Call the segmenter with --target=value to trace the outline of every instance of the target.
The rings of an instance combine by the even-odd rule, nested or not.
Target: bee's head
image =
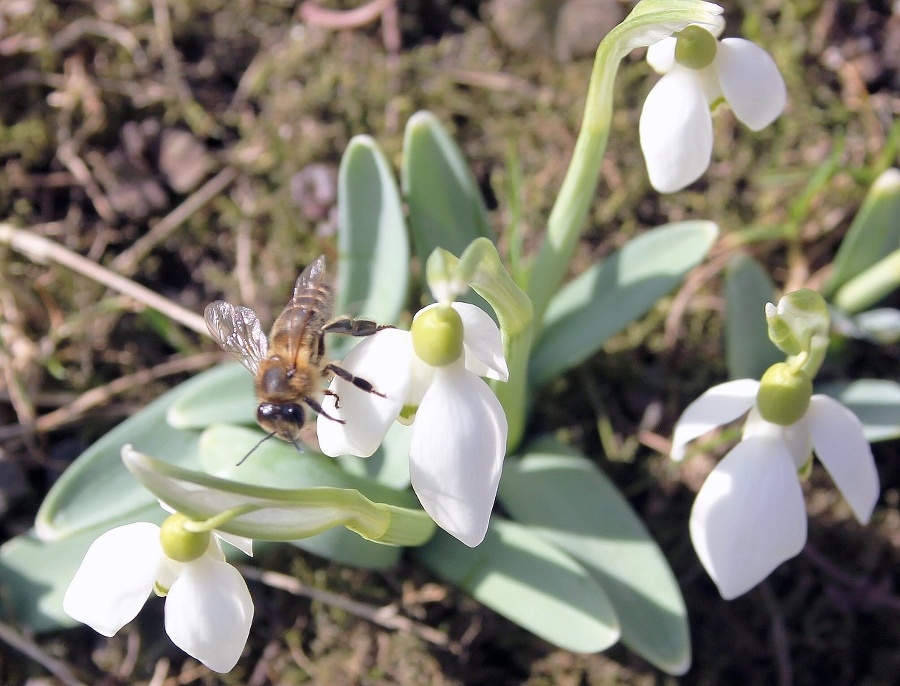
[[[277,404],[271,403],[261,403],[257,410],[257,421],[262,428],[284,440],[295,443],[300,439],[300,433],[305,423],[305,413],[303,408],[300,404],[294,403]]]

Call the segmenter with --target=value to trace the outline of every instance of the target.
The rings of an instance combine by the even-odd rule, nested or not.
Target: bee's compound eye
[[[262,403],[258,405],[257,414],[257,421],[262,424],[273,420],[280,414],[280,410],[278,406],[271,403]]]
[[[286,421],[297,426],[302,426],[305,420],[305,414],[303,408],[298,404],[293,403],[284,405],[281,408],[282,418]]]

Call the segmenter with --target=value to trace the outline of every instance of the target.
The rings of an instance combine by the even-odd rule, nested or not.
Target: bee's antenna
[[[269,433],[257,442],[254,446],[235,466],[240,466],[251,454],[257,450],[262,443],[271,438],[275,435],[275,431]]]

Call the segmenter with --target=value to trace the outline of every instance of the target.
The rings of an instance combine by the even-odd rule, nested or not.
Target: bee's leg
[[[376,390],[370,382],[360,377],[355,376],[350,372],[335,364],[330,363],[325,366],[325,370],[333,374],[350,383],[361,390],[382,397],[386,397],[384,394]]]
[[[340,400],[339,395],[329,389],[323,391],[323,395],[334,397],[335,401],[335,408],[338,409],[340,408]]]
[[[394,327],[387,325],[380,325],[373,320],[367,319],[356,319],[343,315],[332,320],[323,325],[322,330],[323,333],[333,333],[358,337],[364,337],[372,335],[382,329]]]
[[[303,401],[308,405],[316,412],[320,415],[324,416],[328,419],[337,422],[341,424],[346,424],[345,420],[340,419],[333,417],[325,412],[321,405],[314,399],[310,397],[304,397]]]

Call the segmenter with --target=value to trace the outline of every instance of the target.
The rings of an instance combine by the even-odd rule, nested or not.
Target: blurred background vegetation
[[[727,34],[748,37],[771,52],[788,82],[789,108],[772,127],[753,134],[726,112],[717,115],[713,164],[703,179],[682,193],[661,197],[650,189],[637,142],[637,117],[654,78],[637,51],[621,70],[612,134],[599,189],[573,268],[574,274],[652,225],[689,218],[712,218],[724,232],[710,259],[674,294],[544,396],[539,429],[559,432],[601,463],[648,522],[682,583],[692,622],[695,667],[683,678],[664,676],[618,646],[602,655],[580,656],[556,650],[408,563],[388,574],[348,570],[291,549],[264,561],[266,566],[372,606],[390,604],[418,622],[439,628],[446,640],[392,631],[334,604],[300,599],[265,584],[252,584],[257,613],[247,654],[232,675],[212,675],[172,648],[163,632],[160,609],[145,611],[131,628],[110,641],[85,628],[35,639],[40,661],[0,641],[0,683],[61,683],[38,663],[53,658],[90,683],[225,684],[895,684],[900,670],[900,514],[900,453],[897,442],[875,445],[883,495],[870,527],[858,526],[822,471],[809,483],[810,543],[804,554],[780,567],[762,586],[734,602],[722,602],[694,556],[686,532],[692,497],[722,449],[675,469],[663,456],[672,424],[687,403],[726,374],[722,345],[722,271],[740,251],[758,257],[781,289],[821,286],[833,256],[872,179],[897,161],[900,136],[900,11],[887,0],[766,0],[726,2]],[[299,268],[320,253],[332,254],[337,163],[351,136],[372,134],[396,166],[406,119],[420,108],[433,111],[455,133],[482,188],[505,250],[505,228],[517,222],[527,246],[536,247],[577,136],[593,52],[600,39],[630,8],[617,0],[374,0],[371,21],[328,12],[356,7],[351,1],[297,4],[294,0],[0,0],[0,222],[27,229],[132,279],[195,312],[219,296],[254,307],[265,322],[282,306]],[[213,343],[91,279],[0,245],[0,520],[3,540],[28,528],[42,495],[62,469],[99,435],[173,385],[221,359]],[[897,378],[900,348],[850,340],[837,343],[825,374]]]

